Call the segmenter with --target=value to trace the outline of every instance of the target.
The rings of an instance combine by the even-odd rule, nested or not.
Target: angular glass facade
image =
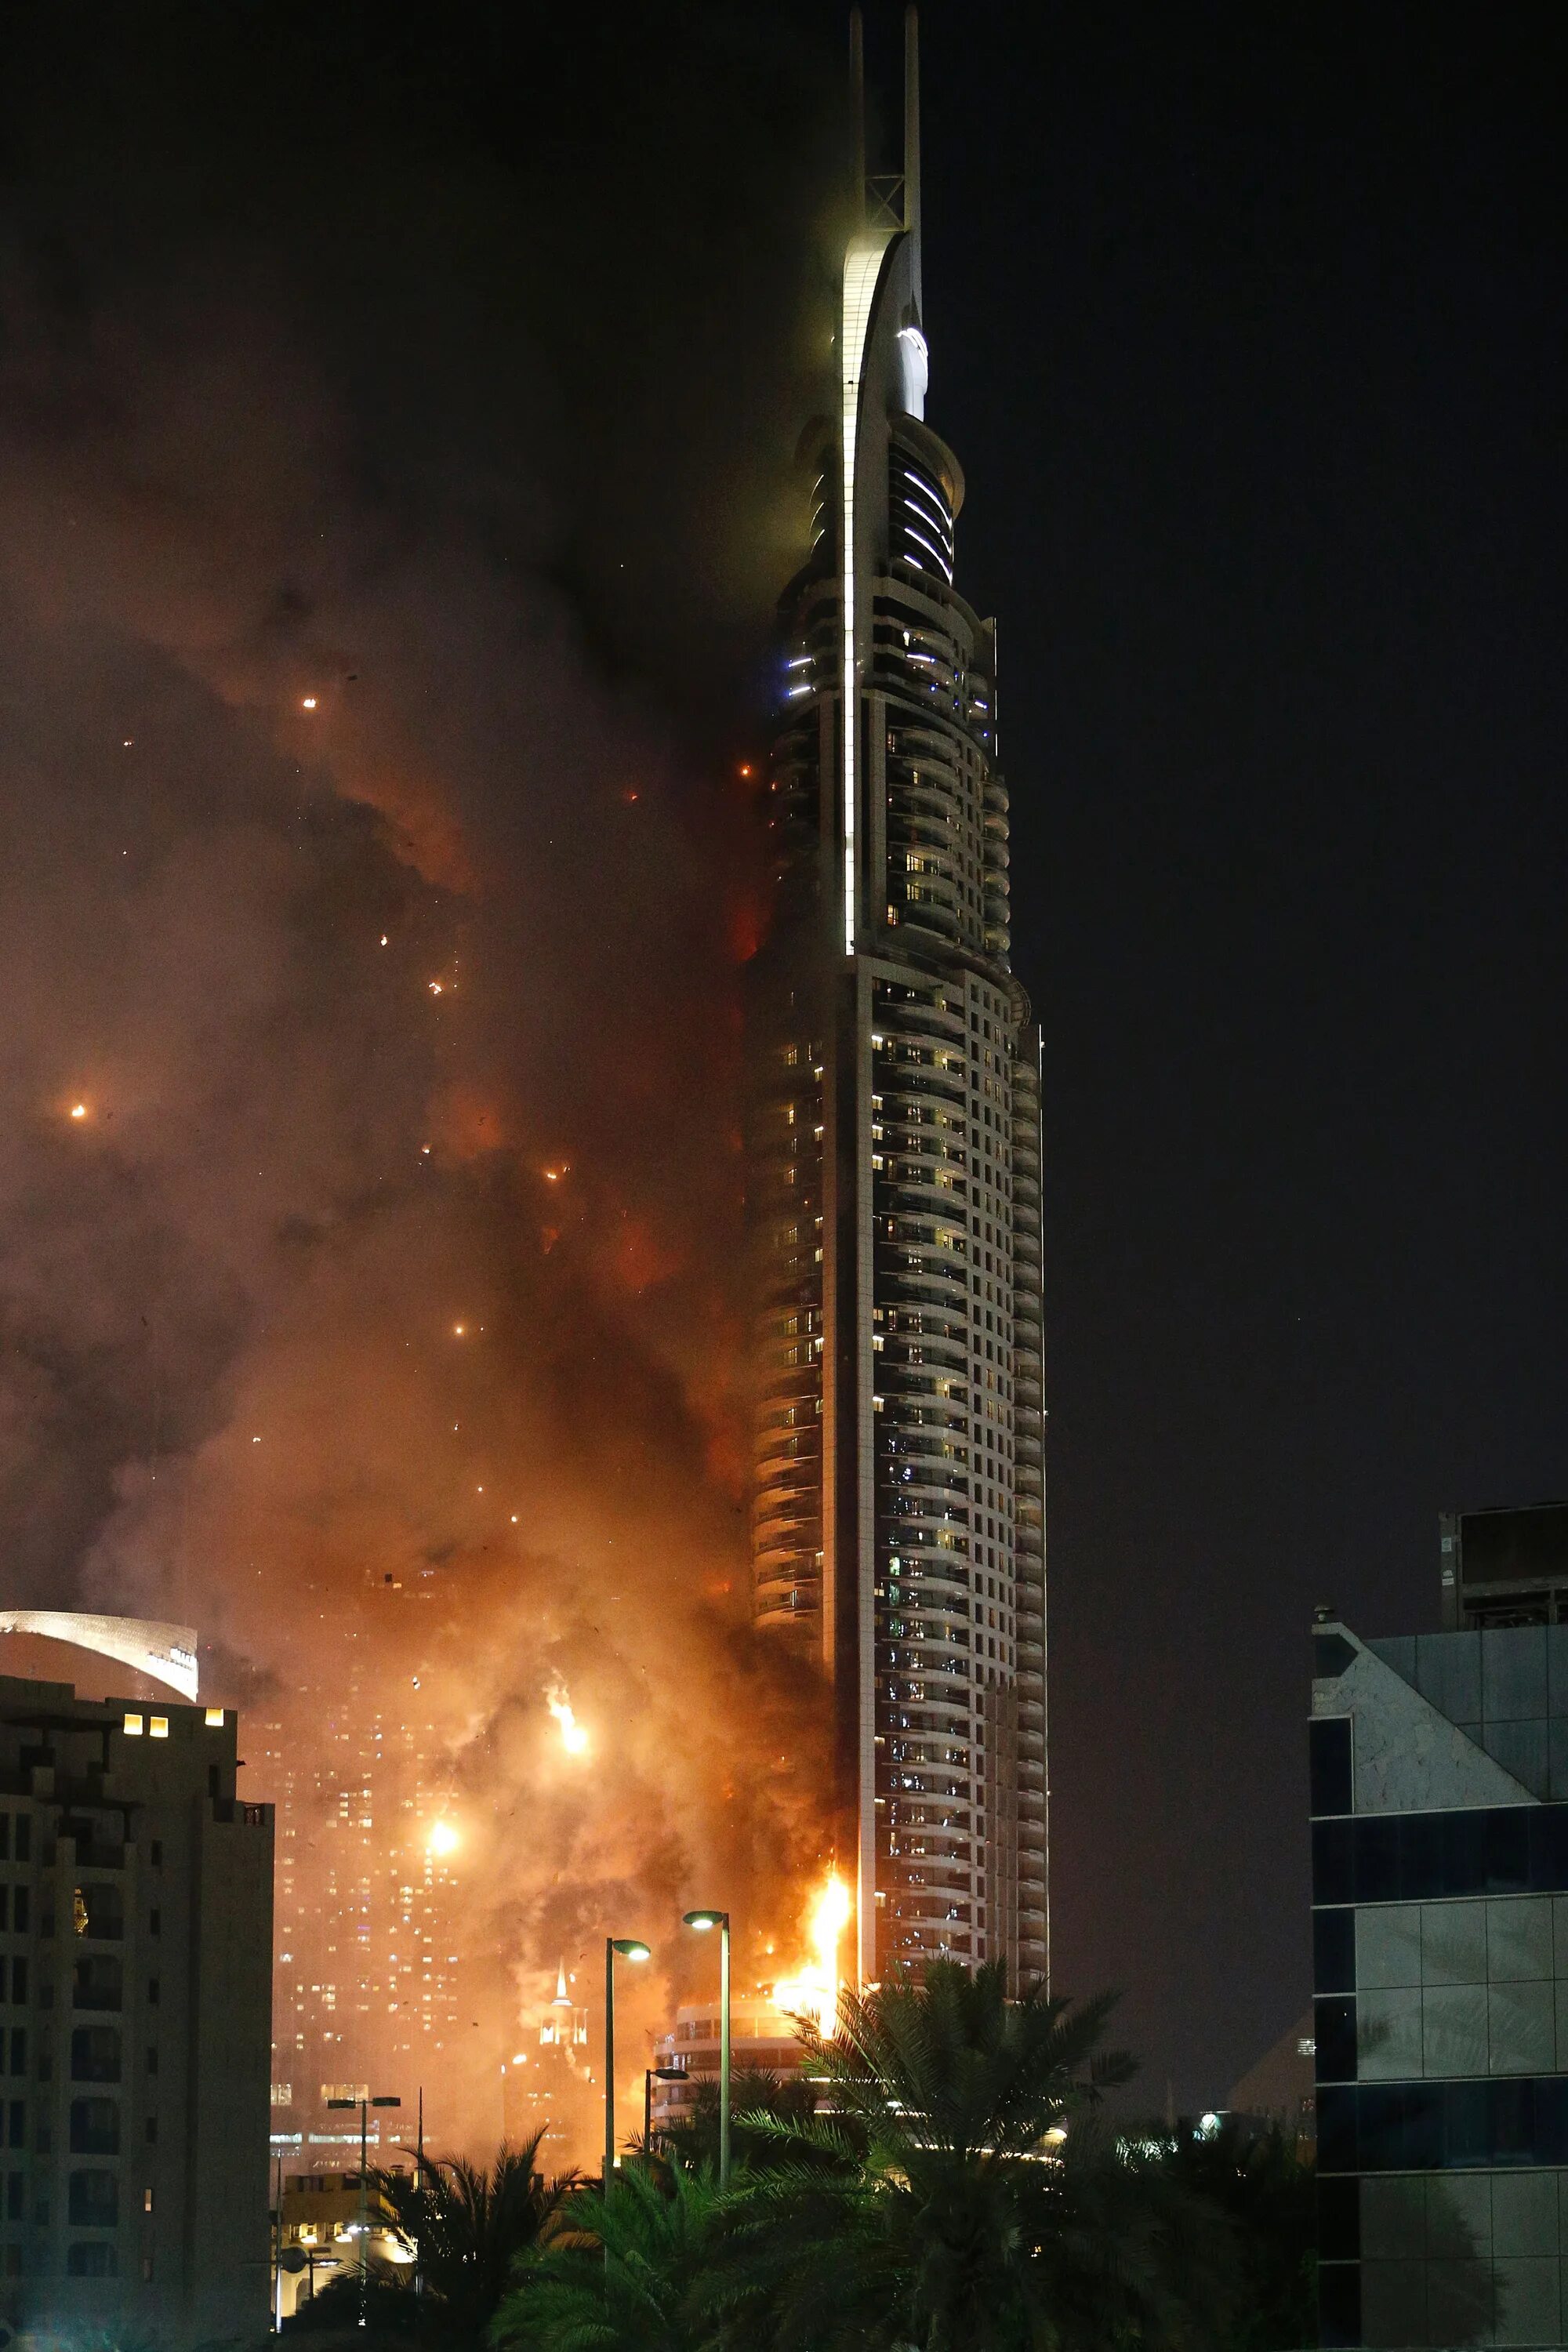
[[[769,775],[773,921],[757,970],[750,1175],[759,1310],[753,1557],[758,1618],[816,1650],[833,1684],[836,1847],[858,1890],[858,1972],[865,1980],[934,1955],[1006,1959],[1016,1979],[1047,1970],[1044,1470],[1038,1037],[1026,994],[1010,970],[1008,798],[996,761],[996,635],[954,588],[963,472],[922,416],[927,364],[919,306],[918,195],[905,183],[902,221],[862,227],[845,255],[837,413],[805,438],[813,480],[809,551],[781,604],[780,711]]]

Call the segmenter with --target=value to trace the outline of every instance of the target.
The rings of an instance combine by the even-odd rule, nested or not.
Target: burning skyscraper
[[[758,1621],[802,1639],[818,1654],[833,1692],[837,1847],[857,1893],[857,1970],[862,1981],[943,1952],[971,1964],[1004,1958],[1015,1980],[1043,1977],[1047,1962],[1042,1308],[1038,1031],[1010,963],[1007,794],[997,765],[995,630],[955,590],[955,528],[964,492],[960,463],[923,419],[929,362],[922,320],[918,58],[912,10],[906,29],[903,172],[868,179],[862,134],[857,162],[858,220],[844,252],[836,408],[805,436],[814,486],[808,553],[783,599],[782,710],[770,764],[773,932],[759,965],[750,1181],[761,1297],[753,1556]],[[863,121],[858,21],[852,35],[857,121]]]

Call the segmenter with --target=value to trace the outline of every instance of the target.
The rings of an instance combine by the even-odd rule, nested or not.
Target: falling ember
[[[427,984],[430,992],[439,994],[443,992],[443,983],[436,980],[431,980]]]
[[[302,709],[308,711],[313,711],[317,707],[317,698],[313,696],[303,697],[301,705]]]
[[[549,1711],[559,1727],[563,1744],[570,1755],[581,1755],[586,1752],[589,1743],[587,1729],[577,1722],[564,1686],[556,1682],[547,1694],[546,1702]]]
[[[436,1822],[431,1830],[427,1842],[427,1851],[433,1857],[445,1857],[456,1851],[460,1843],[459,1833],[452,1823],[443,1819]]]
[[[796,1976],[778,1982],[773,1989],[773,2005],[788,2013],[808,2019],[820,2029],[829,2026],[836,2011],[840,1981],[838,1971],[838,1947],[852,1913],[850,1892],[836,1874],[831,1874],[812,1906],[806,1931],[812,1957]]]
[[[72,1119],[79,1120],[85,1118],[87,1112],[86,1104],[79,1103],[72,1107],[69,1114]]]

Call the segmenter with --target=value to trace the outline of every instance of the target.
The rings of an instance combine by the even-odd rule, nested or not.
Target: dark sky
[[[928,414],[963,455],[972,488],[960,537],[961,585],[1001,623],[1003,751],[1014,801],[1016,954],[1046,1032],[1054,1905],[1062,1983],[1125,1985],[1128,2035],[1184,2100],[1212,2100],[1306,2006],[1305,1629],[1320,1599],[1371,1633],[1436,1624],[1437,1509],[1568,1492],[1563,1386],[1564,749],[1561,82],[1540,11],[1412,7],[997,10],[978,39],[967,11],[927,10]]]
[[[1370,1633],[1436,1622],[1437,1509],[1568,1492],[1559,1357],[1568,1303],[1561,1232],[1564,961],[1561,86],[1542,11],[1419,6],[985,9],[937,0],[925,11],[929,415],[968,470],[959,584],[1001,624],[1004,753],[1014,802],[1016,957],[1047,1034],[1053,1892],[1061,1988],[1120,1984],[1152,2100],[1214,2100],[1306,2004],[1305,1633],[1321,1598]],[[464,625],[436,561],[456,516],[486,614],[518,578],[572,637],[559,735],[617,805],[627,710],[667,764],[729,761],[760,738],[767,601],[791,562],[778,513],[828,287],[834,104],[844,25],[835,5],[553,10],[462,5],[428,16],[258,0],[247,6],[7,10],[0,310],[21,369],[6,423],[33,478],[56,454],[114,547],[168,449],[191,433],[196,476],[174,542],[241,548],[248,683],[351,598],[310,574],[318,472],[355,516],[344,572],[374,616],[392,546],[426,646],[438,622],[479,687],[507,645],[521,708],[558,650],[545,624]],[[464,814],[500,865],[530,856],[534,805],[484,738]],[[236,303],[286,354],[278,377],[192,401],[208,332],[232,353]],[[166,555],[136,625],[210,684]],[[605,1146],[660,1197],[693,1190],[654,1118]],[[670,792],[670,839],[690,842],[689,892],[716,829],[710,798]],[[310,523],[279,520],[251,480],[256,439]],[[553,1088],[589,1045],[557,1006]],[[873,69],[893,63],[898,12],[872,10]],[[180,396],[136,380],[140,333]],[[312,387],[291,419],[292,352]]]

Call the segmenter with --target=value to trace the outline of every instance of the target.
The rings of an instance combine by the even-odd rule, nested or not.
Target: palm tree
[[[633,2159],[614,2175],[607,2189],[579,2187],[552,2232],[520,2267],[517,2285],[500,2305],[489,2338],[502,2352],[699,2352],[715,2338],[700,2314],[699,2290],[710,2253],[715,2218],[721,2203],[710,2169]]]
[[[549,2231],[574,2182],[569,2178],[547,2183],[536,2165],[544,2133],[542,2126],[515,2149],[503,2144],[489,2169],[456,2158],[427,2160],[416,2179],[404,2173],[381,2172],[374,2183],[392,2212],[398,2234],[413,2253],[426,2317],[446,2336],[480,2342],[511,2280],[514,2265]]]
[[[1100,2094],[1131,2076],[1131,2058],[1102,2047],[1113,1996],[1074,2006],[1036,1990],[1009,2002],[1000,1963],[970,1973],[952,1961],[935,1961],[918,1980],[900,1975],[861,1998],[845,1995],[833,2037],[805,2031],[805,2072],[817,2078],[831,2115],[806,2122],[748,2117],[783,2160],[738,2186],[706,2300],[740,2340],[770,2342],[780,2352],[845,2352],[910,2347],[921,2352],[1020,2352],[1034,2346],[1091,2352],[1120,2344],[1188,2342],[1179,2256],[1199,2222],[1170,2183],[1121,2162],[1113,2136],[1095,2125]]]

